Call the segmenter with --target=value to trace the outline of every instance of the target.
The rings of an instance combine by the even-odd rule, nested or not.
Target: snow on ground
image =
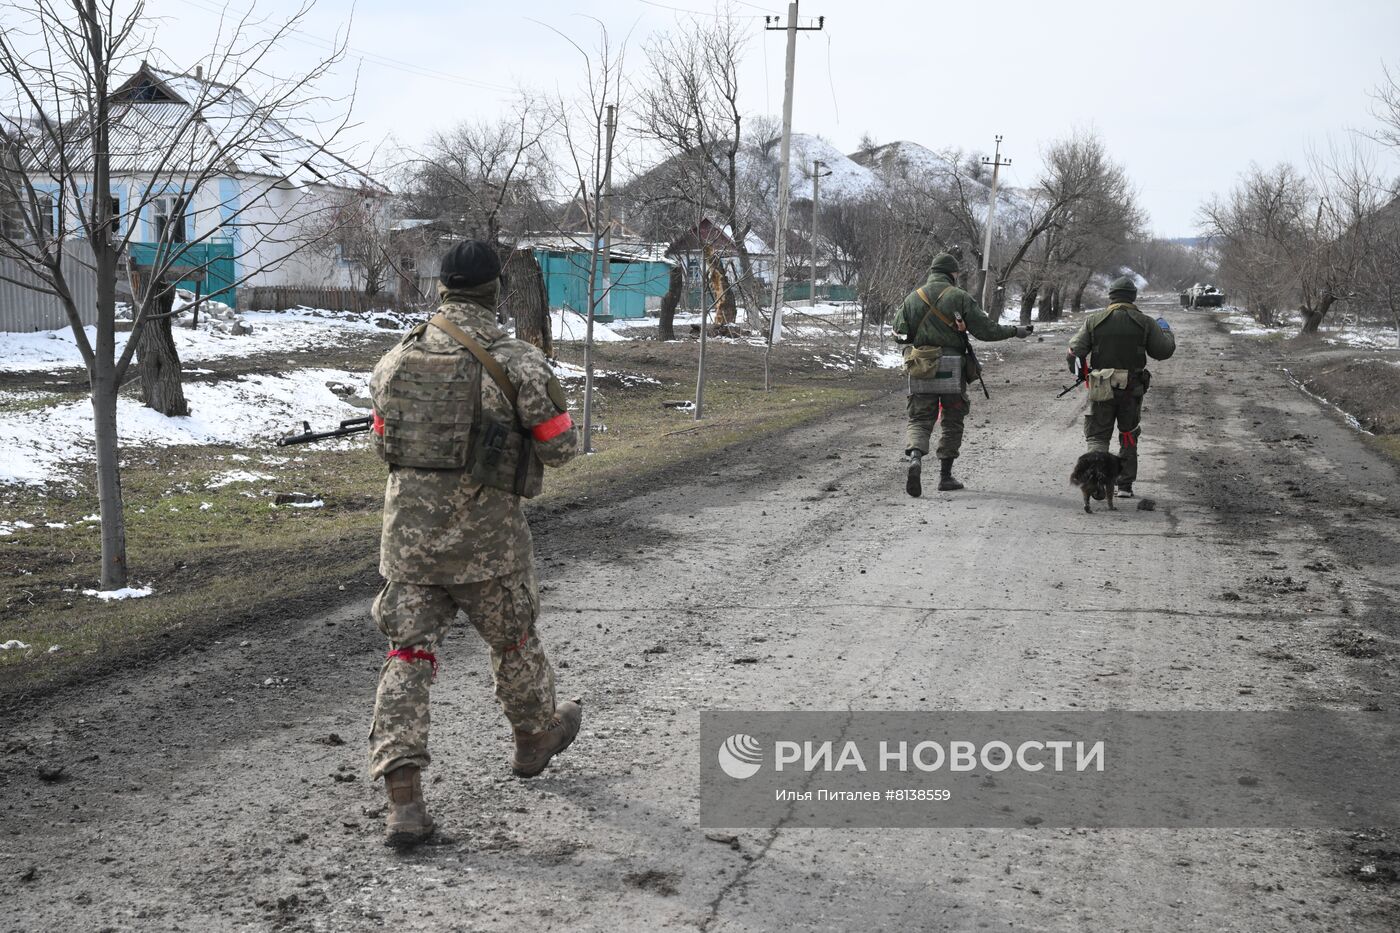
[[[560,342],[583,342],[587,333],[587,318],[570,309],[560,309],[551,312],[551,323],[554,340]],[[595,342],[617,342],[632,339],[614,330],[613,325],[594,320],[593,338]]]
[[[153,594],[153,588],[148,585],[143,587],[129,587],[113,590],[104,590],[86,589],[82,591],[83,595],[96,598],[105,601],[132,599],[148,597]]]
[[[595,379],[609,378],[621,383],[625,388],[644,385],[661,385],[660,380],[644,374],[622,371],[599,370],[595,368],[594,373]],[[577,382],[582,383],[586,377],[586,372],[583,367],[556,360],[552,365],[561,383]]]
[[[180,360],[187,363],[250,355],[261,352],[295,352],[340,343],[347,332],[369,334],[385,332],[373,322],[385,318],[401,324],[400,316],[383,313],[360,314],[306,309],[296,311],[243,313],[241,318],[252,327],[252,334],[233,336],[203,324],[197,329],[174,327],[173,332]],[[0,333],[0,372],[34,371],[84,366],[82,358],[70,329],[25,333]],[[116,333],[118,351],[125,346],[128,333]],[[95,339],[95,326],[86,328],[89,341]]]
[[[330,383],[364,386],[366,375],[328,369],[309,369],[283,375],[251,375],[213,385],[198,383],[184,387],[192,415],[169,419],[127,397],[118,401],[118,422],[122,445],[168,446],[210,444],[253,445],[291,431],[304,419],[314,424],[332,424],[364,413],[350,405],[328,387]],[[23,419],[13,418],[0,421],[0,483],[40,484],[60,480],[75,469],[87,469],[92,457],[92,409],[87,399],[27,413]]]

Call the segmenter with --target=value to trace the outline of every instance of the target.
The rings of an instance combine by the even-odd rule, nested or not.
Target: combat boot
[[[921,482],[921,468],[922,452],[918,450],[909,451],[909,463],[906,484],[906,491],[909,496],[917,498],[921,496],[922,489]]]
[[[954,458],[943,458],[941,461],[941,471],[940,480],[938,488],[941,491],[954,491],[963,489],[964,485],[956,480],[952,474],[952,469]]]
[[[421,788],[421,772],[418,766],[404,765],[386,774],[384,780],[388,800],[385,845],[396,848],[405,848],[413,846],[427,839],[434,829],[434,823],[427,811]]]
[[[547,766],[552,758],[569,747],[580,729],[582,713],[580,698],[558,704],[548,729],[534,733],[528,733],[518,730],[514,731],[515,747],[512,770],[517,777],[528,778],[540,774]]]

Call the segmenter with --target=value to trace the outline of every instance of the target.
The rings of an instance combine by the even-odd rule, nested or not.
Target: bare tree
[[[555,182],[555,171],[545,142],[558,120],[544,100],[521,92],[511,115],[492,121],[467,121],[443,132],[435,133],[407,164],[407,199],[414,216],[442,220],[464,236],[496,243],[542,227],[546,211],[544,201]]]
[[[171,283],[208,269],[199,247],[238,229],[236,250],[244,256],[287,258],[289,248],[268,249],[279,234],[278,214],[261,221],[248,212],[268,202],[268,192],[295,190],[302,175],[315,171],[336,128],[309,148],[287,145],[302,108],[314,102],[313,85],[340,56],[340,47],[296,76],[279,80],[268,78],[267,56],[310,10],[304,5],[279,26],[226,20],[192,81],[185,81],[188,108],[162,111],[171,124],[135,129],[129,121],[146,96],[162,93],[158,86],[114,86],[115,74],[153,56],[143,4],[121,5],[114,0],[29,0],[5,5],[6,30],[0,37],[0,108],[11,116],[0,123],[0,150],[9,155],[9,168],[0,172],[0,191],[14,221],[0,230],[0,255],[15,262],[62,302],[88,373],[94,416],[96,480],[102,531],[101,585],[105,588],[122,588],[128,578],[117,430],[117,396],[145,331],[155,322],[169,322],[169,310],[161,306]],[[249,151],[288,159],[266,186],[242,193],[237,203],[218,196],[216,180]],[[89,338],[70,277],[73,255],[89,253],[96,280],[95,336]],[[125,258],[134,274],[132,331],[123,349],[116,341],[117,270]],[[140,263],[132,253],[139,215],[164,210],[155,243],[146,244]],[[212,209],[224,220],[192,235],[179,218],[200,210],[199,195],[213,192]],[[256,100],[242,96],[236,85],[251,78],[269,86]],[[126,203],[114,204],[110,193],[117,178],[126,183]],[[247,275],[262,271],[256,257]]]
[[[1200,209],[1201,224],[1214,241],[1221,255],[1220,276],[1227,289],[1242,294],[1252,314],[1263,323],[1273,324],[1277,310],[1296,304],[1301,315],[1301,333],[1315,333],[1336,303],[1355,297],[1365,263],[1368,238],[1365,228],[1379,208],[1381,188],[1371,166],[1357,151],[1341,156],[1334,150],[1328,159],[1314,158],[1314,179],[1309,179],[1289,164],[1280,164],[1267,172],[1253,165],[1225,198],[1215,197]]]
[[[672,206],[680,217],[691,218],[702,204],[727,226],[736,249],[739,273],[734,286],[755,316],[764,301],[755,276],[748,240],[760,218],[767,217],[777,171],[768,171],[772,160],[765,145],[772,140],[771,125],[762,122],[746,135],[747,118],[741,106],[739,72],[747,40],[745,27],[730,9],[713,16],[683,18],[675,30],[655,36],[645,45],[648,73],[638,91],[641,131],[669,157],[649,185],[652,198]],[[732,323],[721,309],[714,320],[717,327]]]
[[[345,191],[333,200],[329,211],[321,218],[313,237],[318,252],[350,264],[351,274],[356,286],[368,296],[375,296],[385,289],[396,270],[391,249],[391,220],[388,207],[380,191],[371,189]]]

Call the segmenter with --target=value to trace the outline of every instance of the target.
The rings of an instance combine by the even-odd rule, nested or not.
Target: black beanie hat
[[[1109,301],[1131,302],[1135,301],[1138,291],[1136,284],[1133,279],[1126,276],[1122,276],[1113,280],[1109,286]]]
[[[494,248],[480,240],[468,240],[455,244],[444,256],[441,263],[439,279],[446,288],[470,288],[498,279],[501,271],[499,259]]]

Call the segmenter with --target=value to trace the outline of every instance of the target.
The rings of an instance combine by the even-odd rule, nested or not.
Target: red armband
[[[382,416],[376,411],[372,410],[372,420],[371,429],[374,434],[383,437],[385,433],[385,422]]]
[[[571,418],[568,412],[564,412],[532,428],[531,433],[534,440],[540,442],[546,442],[558,436],[573,427]]]

